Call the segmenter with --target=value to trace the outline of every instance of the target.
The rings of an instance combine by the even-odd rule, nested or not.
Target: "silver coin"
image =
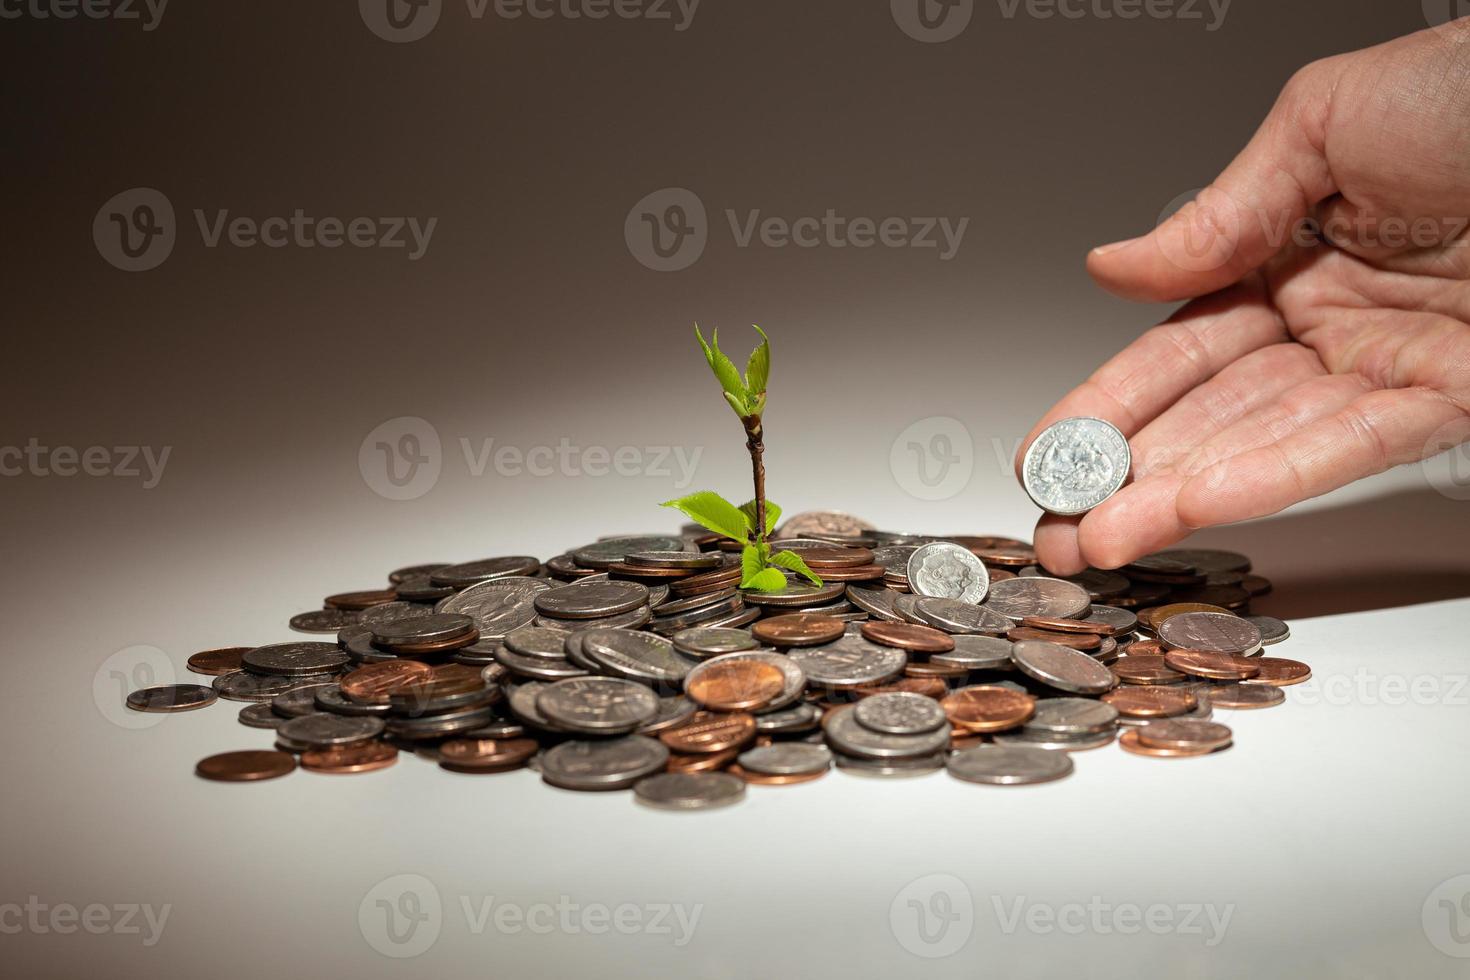
[[[995,744],[1009,746],[1028,746],[1042,749],[1066,752],[1091,750],[1109,745],[1118,737],[1116,729],[1081,735],[1064,735],[1033,729],[1028,725],[1016,731],[995,733],[992,737]]]
[[[212,686],[221,698],[238,701],[268,702],[278,695],[301,686],[319,686],[328,675],[287,676],[258,674],[243,670],[220,675],[214,678]]]
[[[1288,624],[1278,618],[1267,616],[1253,615],[1242,617],[1257,627],[1261,634],[1261,644],[1266,645],[1272,645],[1288,638],[1291,633]]]
[[[648,624],[651,620],[651,612],[649,606],[644,606],[617,615],[592,619],[561,619],[545,616],[537,616],[533,625],[562,629],[572,632],[608,629],[621,629],[636,630]]]
[[[1095,602],[1103,601],[1107,598],[1124,594],[1131,588],[1131,581],[1121,573],[1089,568],[1075,575],[1065,576],[1054,576],[1038,566],[1027,566],[1018,570],[1017,574],[1023,577],[1056,577],[1077,585],[1087,590]]]
[[[723,628],[693,627],[679,631],[670,637],[675,649],[687,656],[704,658],[756,648],[759,644],[748,630]]]
[[[854,707],[844,706],[828,713],[823,719],[822,726],[825,736],[834,749],[848,755],[882,759],[921,757],[940,751],[949,745],[950,729],[947,725],[927,732],[912,734],[889,734],[875,731],[864,726],[856,719]]]
[[[874,530],[873,525],[850,514],[836,511],[811,511],[789,516],[773,534],[773,540],[786,540],[805,537],[845,537],[858,536]]]
[[[506,635],[503,642],[506,647],[518,654],[530,657],[542,657],[560,660],[566,657],[566,639],[570,634],[566,631],[544,627],[526,626],[512,631]]]
[[[824,772],[832,765],[832,754],[826,745],[791,741],[777,743],[744,751],[736,759],[741,767],[751,772],[772,775],[799,775]]]
[[[756,729],[759,734],[786,734],[813,730],[820,724],[821,711],[814,706],[803,701],[775,710],[763,709],[755,714]]]
[[[540,569],[540,560],[529,556],[509,556],[484,559],[446,566],[430,573],[431,583],[463,588],[486,581],[514,576],[526,576]]]
[[[640,735],[629,735],[615,738],[592,741],[574,740],[563,742],[545,751],[541,761],[542,778],[549,784],[566,789],[592,791],[623,789],[633,785],[641,778],[664,768],[669,758],[669,749],[659,741]]]
[[[591,734],[620,734],[630,732],[653,719],[659,713],[659,699],[649,688],[631,681],[606,677],[587,677],[558,681],[539,691],[535,705],[541,715],[566,730]]]
[[[905,603],[903,607],[912,609],[912,615],[920,624],[932,626],[952,634],[983,634],[1000,635],[1006,633],[1013,625],[1010,619],[995,610],[960,600],[934,597],[911,597],[911,603]]]
[[[242,663],[246,669],[259,674],[286,676],[295,676],[326,673],[342,669],[350,664],[351,658],[334,643],[320,642],[297,642],[268,645],[251,649],[242,655]]]
[[[1135,614],[1128,610],[1106,605],[1092,604],[1084,621],[1096,622],[1104,625],[1118,634],[1133,632],[1138,627],[1138,620]]]
[[[302,686],[278,695],[270,701],[270,707],[276,713],[287,719],[315,713],[321,710],[317,705],[316,696],[321,689],[340,689],[340,685],[333,679],[314,686]]]
[[[269,703],[258,702],[249,704],[239,711],[238,719],[241,723],[250,727],[266,729],[277,729],[288,720],[286,717],[276,714]]]
[[[437,642],[464,635],[474,630],[474,620],[467,615],[450,613],[436,613],[428,616],[396,620],[372,626],[374,643],[386,646]]]
[[[744,594],[744,601],[749,605],[764,607],[797,608],[825,605],[844,596],[846,589],[845,583],[839,582],[827,583],[821,586],[815,586],[802,582],[790,581],[782,590],[768,592],[752,592]]]
[[[534,596],[553,587],[552,583],[542,579],[523,577],[512,577],[486,582],[466,589],[440,601],[433,609],[440,613],[455,613],[469,616],[474,621],[482,640],[500,640],[510,631],[530,623],[536,617],[532,601]]]
[[[396,584],[395,589],[399,600],[420,603],[432,603],[454,594],[456,590],[451,586],[442,586],[434,584],[428,575],[424,574],[405,579]]]
[[[1039,732],[1065,736],[1087,735],[1111,730],[1115,727],[1120,713],[1111,705],[1102,701],[1085,698],[1043,698],[1037,701],[1034,716],[1026,722],[1024,728],[1033,729]]]
[[[1170,648],[1237,655],[1253,652],[1262,645],[1262,632],[1256,625],[1247,620],[1229,613],[1189,612],[1170,617],[1158,626],[1158,638]]]
[[[1234,572],[1248,572],[1251,568],[1250,558],[1235,552],[1216,549],[1169,549],[1150,556],[1174,560],[1182,563],[1201,573]]]
[[[803,696],[807,683],[807,677],[800,665],[790,656],[770,650],[753,650],[720,655],[712,658],[693,668],[690,673],[691,678],[712,664],[733,661],[746,661],[763,663],[775,667],[782,672],[783,680],[782,691],[760,710],[764,712],[775,712],[797,703]]]
[[[1115,426],[1101,419],[1079,417],[1058,421],[1042,432],[1028,448],[1022,462],[1022,483],[1028,495],[1042,509],[1058,515],[1077,515],[1089,511],[1117,492],[1127,480],[1131,467],[1131,454],[1127,440]]]
[[[907,577],[907,566],[910,556],[918,549],[919,545],[884,545],[873,550],[873,558],[872,563],[878,565]]]
[[[1017,621],[1028,616],[1071,619],[1082,617],[1091,609],[1091,597],[1086,590],[1073,583],[1049,577],[1018,577],[994,583],[986,600],[985,608]]]
[[[850,687],[882,683],[901,674],[907,663],[907,657],[904,651],[874,643],[856,634],[848,634],[831,643],[818,646],[792,649],[788,656],[804,673],[809,683],[837,687]]]
[[[894,609],[896,599],[903,594],[883,587],[871,588],[849,584],[847,591],[847,598],[860,609],[879,619],[892,622],[907,620]]]
[[[321,712],[316,712],[288,720],[277,731],[280,736],[294,743],[323,748],[354,743],[373,738],[385,731],[383,719],[368,717],[351,717]]]
[[[616,563],[625,561],[629,553],[659,551],[682,551],[683,543],[681,538],[661,535],[647,536],[623,536],[604,539],[573,551],[572,555],[577,564],[583,567],[605,569]]]
[[[502,666],[518,677],[547,681],[553,681],[585,676],[588,672],[585,668],[573,663],[568,658],[553,658],[538,656],[525,656],[502,646],[496,650],[495,657],[496,663]]]
[[[641,804],[659,809],[684,811],[709,809],[733,804],[742,800],[746,792],[744,780],[725,772],[667,772],[652,775],[638,781],[634,786],[635,799]]]
[[[943,666],[960,667],[971,670],[1012,670],[1012,642],[1001,637],[962,634],[953,636],[955,644],[954,650],[941,654],[931,655],[930,662]]]
[[[683,682],[693,664],[678,654],[669,640],[652,634],[622,629],[600,629],[584,633],[581,643],[582,653],[607,673],[648,684],[668,684],[677,685]]]
[[[388,703],[370,703],[353,701],[341,692],[340,684],[334,684],[310,688],[313,694],[317,710],[346,715],[359,716],[386,715],[392,710]]]
[[[1029,746],[1007,745],[981,745],[950,754],[946,764],[950,774],[964,781],[1000,785],[1016,785],[1040,783],[1062,778],[1074,771],[1074,765],[1067,753]]]
[[[723,555],[719,552],[705,552],[678,550],[652,550],[627,553],[623,560],[626,564],[657,568],[711,569],[723,566]]]
[[[985,598],[990,584],[988,571],[982,562],[966,548],[947,542],[935,542],[916,549],[907,562],[907,579],[913,594],[921,596],[954,599],[970,603],[979,603]]]
[[[601,669],[598,664],[587,657],[583,648],[583,641],[588,631],[570,631],[563,642],[567,660],[589,672],[600,673]]]
[[[917,604],[922,597],[908,593],[899,593],[892,602],[892,608],[902,621],[920,625],[928,625],[924,619],[917,613]]]
[[[215,702],[218,696],[217,692],[213,687],[197,684],[169,684],[134,690],[126,696],[126,706],[134,710],[149,712],[174,712],[199,709]]]
[[[667,602],[656,602],[650,601],[654,614],[660,616],[671,616],[721,603],[738,594],[739,590],[733,587],[715,592]]]
[[[639,734],[651,735],[679,725],[688,720],[700,708],[697,704],[682,695],[668,695],[657,698],[658,706],[656,715],[637,729]]]
[[[451,657],[453,661],[469,665],[484,666],[495,662],[495,653],[502,645],[501,641],[487,640],[480,640],[473,644],[456,649]]]
[[[1024,640],[1013,643],[1012,659],[1018,669],[1029,677],[1062,691],[1078,694],[1095,695],[1105,693],[1116,685],[1118,679],[1107,667],[1086,654],[1060,644],[1042,640]]]
[[[762,617],[762,609],[758,608],[747,608],[723,618],[709,621],[700,625],[707,628],[743,628]]]
[[[890,692],[865,697],[852,708],[855,720],[864,727],[877,732],[900,735],[916,735],[948,726],[948,717],[935,699],[920,694],[905,692]]]
[[[472,705],[461,709],[419,717],[394,717],[387,720],[386,731],[399,738],[414,740],[446,737],[474,730],[492,722],[495,716],[492,707]]]
[[[551,589],[536,596],[533,601],[537,610],[544,615],[567,619],[592,619],[609,617],[635,610],[648,604],[649,590],[640,583],[608,580],[595,582],[583,581]]]
[[[725,600],[698,608],[678,615],[652,618],[648,628],[664,635],[671,635],[684,629],[722,619],[743,610],[745,606],[742,596],[734,595]]]
[[[561,730],[541,713],[536,705],[539,694],[550,684],[532,681],[513,686],[508,692],[507,703],[512,714],[521,721],[535,728],[555,732]]]
[[[925,775],[944,769],[948,752],[942,751],[920,757],[897,759],[869,759],[834,751],[833,756],[836,767],[851,775],[881,778],[905,778]]]
[[[289,620],[289,628],[298,632],[313,633],[336,633],[345,627],[358,624],[361,612],[331,608],[302,612]]]

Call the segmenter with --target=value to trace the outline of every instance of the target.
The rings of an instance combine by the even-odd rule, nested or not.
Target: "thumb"
[[[1249,144],[1210,187],[1147,236],[1095,249],[1088,257],[1088,270],[1104,288],[1128,298],[1153,302],[1171,302],[1212,293],[1240,281],[1285,247],[1298,223],[1319,203],[1337,192],[1324,152],[1328,113],[1334,84],[1341,71],[1339,59],[1330,59],[1304,67],[1287,84],[1274,107]]]

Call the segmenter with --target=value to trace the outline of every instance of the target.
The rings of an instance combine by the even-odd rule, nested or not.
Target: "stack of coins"
[[[1284,688],[1311,677],[1307,665],[1262,653],[1290,635],[1282,621],[1250,614],[1250,600],[1271,588],[1242,554],[1181,548],[1148,556],[1121,569],[1054,578],[1039,567],[1029,543],[1001,536],[895,534],[834,511],[795,516],[776,533],[782,546],[802,553],[823,584],[794,579],[774,593],[740,591],[739,551],[716,535],[688,526],[680,534],[609,537],[540,562],[524,555],[417,565],[389,573],[387,586],[333,593],[321,608],[289,620],[299,632],[335,631],[336,639],[205,650],[189,659],[190,670],[213,677],[212,685],[174,685],[132,692],[127,704],[140,711],[188,711],[220,699],[242,701],[241,723],[275,732],[275,751],[249,750],[205,759],[196,770],[204,778],[239,781],[267,779],[301,768],[324,773],[361,773],[389,767],[402,751],[463,776],[530,768],[552,786],[579,791],[632,789],[641,804],[683,810],[727,805],[744,798],[745,787],[791,785],[820,779],[833,768],[860,775],[903,778],[943,769],[965,782],[1004,785],[1056,780],[1072,772],[1072,754],[1117,745],[1131,754],[1156,758],[1207,756],[1229,748],[1234,734],[1211,715],[1218,710],[1269,707],[1285,700]]]

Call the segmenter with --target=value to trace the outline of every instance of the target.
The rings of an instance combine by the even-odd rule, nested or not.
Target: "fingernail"
[[[1144,236],[1134,238],[1116,242],[1097,247],[1092,251],[1097,255],[1105,255],[1123,249],[1140,241],[1142,241]]]

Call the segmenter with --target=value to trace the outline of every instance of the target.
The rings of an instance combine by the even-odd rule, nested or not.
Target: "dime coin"
[[[1188,675],[1217,680],[1240,680],[1253,677],[1260,673],[1259,659],[1248,658],[1226,653],[1214,653],[1172,648],[1165,656],[1164,661],[1169,668]]]
[[[515,653],[525,656],[546,658],[560,660],[565,658],[566,654],[565,642],[569,632],[545,627],[525,626],[508,633],[504,639],[504,645]]]
[[[1055,618],[1078,618],[1090,612],[1091,598],[1085,589],[1064,580],[1038,576],[1009,579],[994,583],[984,606],[989,610],[1016,622],[1028,616],[1043,616]]]
[[[296,768],[296,761],[291,755],[283,752],[249,750],[222,753],[205,758],[196,765],[196,773],[199,777],[216,781],[234,782],[257,781],[274,778],[288,774]]]
[[[776,666],[756,660],[718,658],[701,664],[690,672],[685,685],[686,696],[705,707],[727,711],[764,707],[782,693],[786,678]]]
[[[319,685],[302,686],[278,695],[269,702],[271,710],[285,718],[291,718],[313,713],[319,710],[316,700],[316,693],[324,688],[338,689],[340,685],[335,681],[327,681]]]
[[[954,599],[973,604],[981,602],[985,598],[990,585],[989,575],[983,563],[968,550],[956,544],[945,542],[935,542],[916,549],[907,562],[906,575],[910,588],[915,594],[928,597]]]
[[[1205,721],[1172,719],[1150,723],[1137,729],[1137,742],[1141,745],[1156,749],[1174,749],[1211,751],[1230,744],[1233,737],[1232,729],[1222,724]]]
[[[862,624],[861,635],[875,643],[919,653],[945,653],[955,649],[955,639],[933,627],[903,623],[877,622],[870,621]]]
[[[543,780],[552,785],[571,790],[597,791],[622,789],[633,785],[640,779],[663,768],[669,759],[669,749],[656,740],[641,735],[629,735],[615,738],[594,741],[574,740],[563,742],[547,750],[541,757],[541,772]]]
[[[277,730],[287,719],[273,711],[269,703],[262,702],[250,703],[240,711],[238,717],[239,722],[250,727]]]
[[[1104,635],[1117,636],[1133,632],[1137,628],[1138,618],[1133,612],[1113,606],[1092,604],[1084,622],[1088,624],[1097,624],[1102,627]]]
[[[1028,640],[1013,643],[1012,659],[1019,670],[1036,680],[1061,690],[1076,694],[1097,695],[1112,689],[1117,683],[1117,679],[1109,668],[1083,653],[1057,644],[1044,641]]]
[[[333,608],[308,611],[294,616],[288,622],[290,629],[300,632],[311,633],[335,633],[346,626],[355,625],[361,620],[359,612]]]
[[[1135,686],[1125,686],[1103,694],[1101,699],[1115,708],[1123,716],[1130,718],[1167,718],[1186,714],[1198,706],[1194,695],[1189,690],[1154,686],[1147,687]]]
[[[397,761],[398,748],[381,741],[367,741],[325,749],[312,749],[303,753],[300,762],[302,769],[323,773],[338,774],[360,773],[379,770],[389,767]]]
[[[1159,638],[1168,646],[1179,649],[1229,654],[1243,654],[1255,651],[1262,643],[1262,634],[1255,624],[1229,613],[1192,612],[1170,617],[1158,625]]]
[[[309,688],[313,694],[317,710],[327,711],[340,714],[357,716],[386,714],[391,708],[388,703],[363,703],[352,700],[343,693],[339,684],[330,684]]]
[[[733,804],[742,799],[745,793],[745,782],[736,776],[720,772],[666,772],[645,777],[634,785],[635,799],[642,804],[659,809],[684,811],[709,809]]]
[[[558,681],[541,690],[535,700],[540,714],[565,730],[593,734],[618,734],[630,732],[653,719],[659,713],[659,699],[649,688],[631,681],[606,677],[587,677]]]
[[[1311,678],[1311,670],[1309,666],[1298,661],[1272,657],[1260,657],[1250,660],[1258,669],[1258,673],[1243,683],[1250,684],[1261,684],[1282,687],[1302,683]]]
[[[759,644],[749,631],[737,629],[714,627],[692,627],[677,632],[671,638],[674,648],[687,656],[705,658],[756,648]]]
[[[1227,683],[1212,685],[1208,689],[1209,702],[1214,706],[1223,708],[1244,709],[1267,708],[1283,703],[1285,699],[1285,692],[1279,687],[1260,684]]]
[[[1118,491],[1127,480],[1131,466],[1131,455],[1127,440],[1115,426],[1101,419],[1079,417],[1058,421],[1043,431],[1027,449],[1022,464],[1022,482],[1027,493],[1041,509],[1060,515],[1077,515],[1091,510]]]
[[[789,657],[804,673],[809,683],[834,687],[854,687],[883,683],[900,675],[908,660],[903,651],[873,643],[862,637],[849,634],[825,646],[792,649]]]
[[[958,689],[937,702],[947,720],[953,725],[971,732],[996,732],[1020,726],[1033,716],[1037,702],[1031,695],[996,686],[979,685]]]
[[[1262,635],[1262,644],[1271,645],[1282,641],[1289,637],[1290,633],[1289,626],[1283,621],[1274,617],[1255,615],[1244,617],[1247,621],[1255,625]]]
[[[243,670],[217,676],[212,685],[220,698],[237,701],[267,702],[278,695],[301,686],[319,686],[325,675],[309,675],[300,677],[256,674]]]
[[[1119,711],[1104,701],[1081,698],[1047,698],[1036,702],[1035,713],[1026,723],[1025,727],[1040,732],[1066,736],[1093,734],[1112,730],[1118,721]]]
[[[866,728],[878,732],[901,735],[917,735],[945,726],[948,722],[945,709],[933,699],[919,694],[893,692],[866,697],[853,707],[854,719]]]
[[[947,726],[916,734],[887,734],[865,727],[856,719],[854,706],[843,706],[827,714],[822,721],[822,727],[833,748],[848,755],[878,759],[908,758],[931,755],[948,747],[950,734]]]
[[[1010,670],[1014,668],[1011,658],[1012,644],[1009,640],[997,637],[978,635],[957,635],[952,637],[955,645],[954,650],[931,656],[930,663],[973,670]]]
[[[284,739],[314,748],[323,748],[348,744],[376,737],[385,729],[383,719],[371,717],[352,717],[320,712],[289,719],[276,731]]]
[[[220,675],[235,670],[242,669],[241,656],[253,648],[247,647],[231,647],[203,651],[190,656],[187,663],[188,669],[196,673],[207,675]]]
[[[783,742],[748,750],[738,755],[739,766],[751,773],[781,776],[819,774],[828,770],[832,763],[832,753],[825,745],[800,742]]]
[[[808,613],[796,613],[775,616],[761,620],[752,626],[751,633],[754,639],[778,647],[811,646],[830,642],[845,634],[845,625],[842,621],[823,615]]]
[[[175,712],[193,710],[204,707],[214,702],[219,697],[212,687],[188,684],[177,684],[151,687],[134,691],[127,695],[126,704],[130,709],[146,712]]]
[[[910,597],[911,607],[914,618],[922,623],[952,634],[970,634],[1003,635],[1014,625],[1010,619],[993,610],[958,600],[930,597]]]
[[[648,604],[649,594],[647,587],[635,582],[605,580],[593,582],[584,581],[551,589],[534,597],[535,608],[545,615],[566,619],[597,619],[626,613]]]
[[[623,629],[597,629],[586,632],[581,641],[581,652],[604,672],[649,684],[667,684],[676,685],[683,682],[692,665],[678,654],[669,640],[652,634]]]
[[[950,774],[964,781],[997,785],[1021,785],[1041,783],[1063,778],[1073,771],[1073,763],[1067,753],[1028,746],[1008,745],[982,745],[952,754],[946,762]]]
[[[442,567],[430,573],[431,581],[436,584],[464,588],[486,581],[513,576],[527,576],[537,571],[540,567],[539,559],[527,556],[510,556],[484,559]]]
[[[255,648],[242,655],[242,663],[245,669],[261,674],[284,676],[295,676],[326,673],[341,669],[350,663],[350,658],[336,644],[321,642],[297,642],[270,645]]]

